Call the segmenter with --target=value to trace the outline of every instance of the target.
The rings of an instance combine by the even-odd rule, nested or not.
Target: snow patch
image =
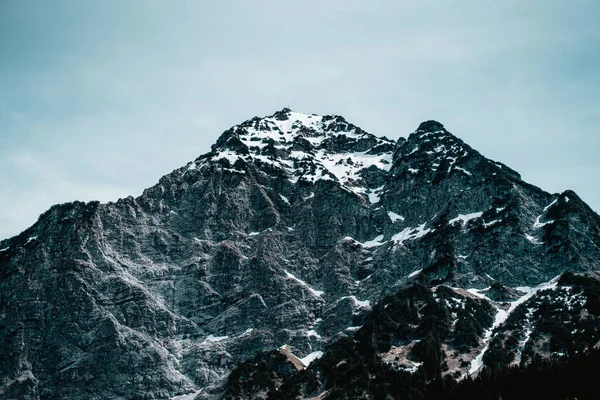
[[[483,215],[483,212],[474,212],[476,213],[465,214],[461,214],[454,218],[449,221],[450,224],[453,224],[459,221],[461,221],[461,225],[463,226],[465,225],[471,220],[479,218]]]
[[[289,199],[283,195],[279,194],[280,198],[287,204],[290,205]]]
[[[486,228],[490,226],[492,226],[502,221],[502,219],[497,219],[499,220],[495,220],[488,222],[484,222],[484,227],[486,227]]]
[[[313,336],[318,338],[322,338],[321,335],[316,332],[316,331],[311,329],[307,331],[307,335],[308,337],[312,337]]]
[[[465,169],[460,167],[454,167],[454,169],[458,170],[464,173],[469,176],[472,176],[472,173]]]
[[[309,285],[286,270],[284,270],[284,272],[288,278],[289,278],[297,282],[301,285],[305,287],[309,292],[318,297],[321,297],[324,293],[323,291],[319,291],[314,289]]]
[[[233,152],[228,150],[225,150],[218,153],[214,156],[213,155],[213,160],[227,159],[232,166],[238,159],[240,159],[239,155]]]
[[[540,218],[543,216],[541,215],[537,217],[535,223],[534,221],[533,227],[534,229],[538,229],[543,227],[546,225],[551,224],[555,221],[551,220],[546,222],[540,222]]]
[[[306,357],[298,359],[307,367],[314,361],[321,358],[322,357],[324,353],[321,351],[315,351],[315,352],[308,354]]]
[[[365,248],[370,248],[379,246],[385,243],[381,241],[384,239],[384,235],[380,235],[371,240],[360,244]]]
[[[432,229],[425,229],[426,223],[424,223],[416,228],[408,227],[399,233],[395,234],[391,239],[397,244],[403,244],[404,241],[409,240],[415,240],[424,236],[429,233],[433,231]]]
[[[550,208],[557,203],[558,199],[556,199],[549,204],[543,209],[543,212],[545,212]]]
[[[414,374],[422,364],[421,362],[416,362],[409,360],[408,361],[413,365],[409,366],[403,366],[402,369],[410,373]]]
[[[533,236],[529,235],[530,234],[525,234],[526,239],[532,243],[532,244],[539,245],[543,244],[543,242],[542,242],[538,239]]]
[[[231,168],[221,168],[220,170],[232,173],[244,174],[246,173],[245,171]]]
[[[405,219],[404,217],[398,214],[391,211],[387,212],[388,216],[392,222],[393,223],[394,223],[399,220],[402,221],[406,220]]]
[[[361,280],[356,280],[354,281],[356,285],[360,285],[363,282],[371,278],[372,276],[372,274],[369,275],[365,278]],[[367,261],[372,260],[372,258],[369,258],[364,261]]]
[[[368,193],[368,197],[371,204],[375,204],[379,202],[380,200],[380,196],[382,189],[383,191],[384,186],[382,186],[380,187],[372,190]]]
[[[351,326],[344,329],[344,330],[348,331],[355,332],[362,328],[362,324],[361,326]]]
[[[484,347],[476,357],[472,360],[468,374],[470,375],[478,371],[483,365],[483,357],[487,351],[489,346],[489,341],[491,340],[493,331],[507,320],[508,316],[520,305],[524,303],[531,298],[538,292],[543,290],[556,288],[560,275],[547,282],[543,283],[533,288],[531,287],[517,287],[516,289],[525,293],[524,295],[515,301],[509,303],[510,305],[508,310],[504,310],[498,307],[495,302],[481,293],[489,289],[467,289],[468,292],[478,297],[486,300],[498,310],[492,327],[485,332],[483,339]]]
[[[355,305],[361,308],[370,308],[370,301],[368,300],[363,300],[365,301],[358,300],[355,296],[351,295],[352,296],[345,296],[340,299],[344,299],[348,298],[352,300]]]
[[[196,396],[202,392],[203,390],[204,389],[199,389],[201,390],[188,394],[174,397],[170,400],[194,400]]]
[[[228,336],[215,336],[211,334],[202,342],[205,343],[212,343],[219,342],[225,340],[229,338]]]
[[[415,271],[414,271],[408,275],[408,278],[411,278],[416,276],[421,273],[423,269],[419,269]]]

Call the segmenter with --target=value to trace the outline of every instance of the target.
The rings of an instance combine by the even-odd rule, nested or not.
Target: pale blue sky
[[[369,132],[394,138],[408,135],[423,120],[436,119],[481,152],[518,170],[526,180],[552,192],[574,189],[594,208],[600,211],[600,156],[600,4],[597,0],[331,1],[168,1],[0,0],[0,239],[21,232],[52,204],[74,200],[113,200],[129,194],[138,195],[165,174],[205,152],[224,129],[256,115],[267,115],[286,106],[301,112],[342,115]]]

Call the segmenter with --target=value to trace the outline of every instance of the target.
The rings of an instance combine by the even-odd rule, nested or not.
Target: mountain
[[[446,376],[464,380],[477,375],[483,366],[499,369],[509,365],[525,365],[537,356],[550,358],[588,350],[599,342],[598,271],[600,267],[600,217],[571,191],[553,195],[523,181],[517,172],[480,154],[435,121],[424,121],[413,134],[396,142],[369,134],[339,116],[307,115],[284,109],[266,118],[253,118],[224,132],[209,152],[169,174],[138,197],[105,204],[76,202],[54,206],[26,231],[0,243],[0,397],[20,399],[168,399],[181,395],[202,398],[336,398],[379,397],[370,381],[390,378],[419,389]]]

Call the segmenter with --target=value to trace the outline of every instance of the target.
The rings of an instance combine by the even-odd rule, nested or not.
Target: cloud
[[[600,210],[600,189],[592,185],[600,164],[595,152],[600,146],[600,41],[600,26],[596,20],[600,4],[591,0],[549,0],[488,2],[474,1],[364,2],[359,0],[297,3],[266,1],[201,2],[105,1],[91,4],[62,0],[51,3],[37,2],[37,8],[8,2],[0,16],[0,53],[7,56],[0,66],[0,167],[9,173],[0,174],[0,220],[18,221],[17,215],[30,215],[13,224],[18,231],[52,202],[70,200],[67,196],[111,197],[139,193],[164,174],[205,152],[223,130],[255,115],[267,115],[285,106],[309,113],[340,114],[370,132],[394,138],[407,135],[423,120],[436,119],[484,154],[512,166],[533,183],[553,191],[572,187],[596,208]]]
[[[26,227],[34,223],[39,215],[53,205],[76,200],[85,201],[97,200],[104,201],[113,201],[128,194],[128,188],[111,185],[106,185],[75,180],[65,171],[51,160],[39,154],[23,153],[18,153],[1,160],[3,170],[11,170],[12,174],[3,174],[0,180],[0,210],[5,210],[0,217],[0,238],[8,237],[17,234]]]

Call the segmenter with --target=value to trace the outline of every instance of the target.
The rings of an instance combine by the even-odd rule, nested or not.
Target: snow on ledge
[[[370,248],[379,246],[385,243],[382,242],[382,241],[384,237],[383,235],[380,235],[371,240],[363,243],[357,242],[359,243],[365,248]]]
[[[286,270],[284,270],[284,272],[288,278],[294,280],[304,287],[310,292],[314,295],[318,297],[320,297],[325,293],[322,291],[316,290],[314,289],[309,285],[308,284]]]
[[[551,220],[546,222],[540,222],[540,218],[542,217],[541,215],[537,217],[535,223],[534,221],[533,227],[534,229],[538,229],[543,227],[546,225],[551,224],[555,221]]]
[[[308,354],[306,357],[298,359],[307,367],[314,361],[321,358],[322,357],[324,353],[321,351],[315,351],[315,352]]]
[[[544,243],[542,242],[538,239],[533,236],[529,235],[530,234],[525,234],[525,238],[530,242],[533,244],[538,245],[540,245]]]
[[[344,329],[346,331],[355,332],[361,329],[362,328],[362,324],[361,326],[351,326]]]
[[[472,174],[472,173],[465,169],[460,167],[454,167],[454,169],[458,170],[464,173],[469,176],[473,175]]]
[[[549,204],[543,209],[543,212],[545,212],[549,209],[554,205],[557,203],[558,199],[556,199]]]
[[[408,278],[411,278],[416,276],[421,273],[423,269],[419,269],[415,271],[414,271],[408,275]]]
[[[494,225],[498,223],[502,222],[502,219],[496,219],[498,220],[493,220],[489,222],[484,222],[484,227],[486,227],[486,228]]]
[[[319,339],[323,337],[319,334],[313,329],[309,330],[306,333],[308,337],[314,337],[319,338]]]
[[[398,244],[403,244],[404,241],[409,240],[414,240],[420,238],[433,231],[432,229],[425,229],[426,223],[424,223],[416,228],[408,227],[399,233],[392,236],[391,240]]]
[[[458,215],[457,217],[450,220],[448,224],[453,224],[459,221],[462,221],[461,224],[463,226],[465,225],[471,220],[479,218],[483,215],[483,212],[474,212],[476,213],[464,214]]]
[[[184,395],[174,397],[170,400],[194,400],[198,394],[199,394],[204,390],[202,389],[198,390],[198,391]]]
[[[285,196],[281,194],[279,194],[280,198],[288,205],[290,205],[290,203],[289,199]]]
[[[398,214],[391,211],[388,211],[388,216],[392,222],[393,223],[394,223],[399,220],[402,221],[406,220],[405,219],[404,217]]]
[[[349,296],[345,296],[340,299],[342,300],[348,298],[352,300],[355,305],[361,308],[369,308],[370,310],[370,302],[369,300],[365,300],[363,301],[359,300],[353,295]]]
[[[211,334],[202,342],[205,343],[212,343],[219,342],[225,340],[229,338],[228,336],[215,336]]]

